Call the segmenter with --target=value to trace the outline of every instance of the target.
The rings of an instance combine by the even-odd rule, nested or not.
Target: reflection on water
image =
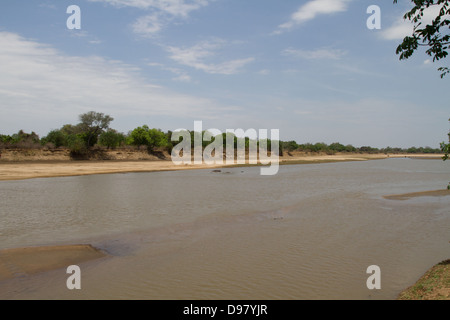
[[[378,161],[282,166],[277,176],[259,176],[259,168],[232,168],[215,174],[210,170],[106,175],[0,182],[0,249],[25,246],[80,243],[91,243],[112,254],[112,258],[82,265],[83,290],[75,292],[67,290],[65,270],[58,270],[27,279],[17,279],[0,284],[0,298],[161,299],[393,299],[402,290],[413,283],[431,266],[450,257],[450,201],[448,197],[436,198],[426,197],[403,201],[383,200],[382,195],[440,189],[448,183],[449,162],[426,160],[391,159]],[[369,291],[366,286],[366,267],[376,264],[382,269],[382,291]]]

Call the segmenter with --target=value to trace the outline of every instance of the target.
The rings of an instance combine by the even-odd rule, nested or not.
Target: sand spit
[[[450,190],[441,190],[427,191],[411,193],[395,195],[390,195],[384,196],[385,199],[394,200],[407,200],[412,198],[423,197],[437,197],[450,196]]]
[[[90,245],[66,245],[64,246],[51,246],[33,247],[9,249],[0,250],[0,281],[17,277],[36,274],[42,272],[53,270],[61,268],[66,268],[71,265],[75,265],[80,263],[102,258],[108,255]]]

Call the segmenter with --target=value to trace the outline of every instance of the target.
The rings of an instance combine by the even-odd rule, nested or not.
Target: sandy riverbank
[[[170,161],[66,161],[62,162],[54,162],[44,163],[40,162],[0,163],[0,180],[20,180],[36,178],[62,177],[73,176],[91,175],[96,174],[111,174],[118,173],[141,172],[168,171],[176,170],[217,168],[219,166],[198,166],[192,165],[176,166]]]
[[[98,174],[165,171],[200,169],[210,169],[227,167],[224,165],[184,165],[178,166],[174,164],[169,160],[117,160],[95,161],[73,161],[69,160],[57,161],[52,160],[46,161],[6,161],[2,160],[0,163],[0,180],[19,180],[37,178],[76,176]],[[292,154],[280,157],[280,165],[293,164],[316,163],[346,161],[361,161],[378,159],[411,157],[418,158],[430,158],[439,159],[441,155],[395,155],[373,154],[347,154],[325,155],[304,155]]]

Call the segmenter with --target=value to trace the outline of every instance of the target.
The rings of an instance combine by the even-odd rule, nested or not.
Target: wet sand
[[[32,247],[0,250],[0,281],[27,275],[31,275],[47,271],[58,269],[101,258],[106,257],[106,254],[90,245],[68,245],[64,246]]]
[[[443,189],[443,190],[426,191],[420,192],[411,193],[395,195],[390,195],[384,196],[385,199],[394,200],[407,200],[412,198],[423,197],[437,197],[450,196],[450,190]]]

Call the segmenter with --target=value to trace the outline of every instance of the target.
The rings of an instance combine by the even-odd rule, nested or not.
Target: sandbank
[[[61,268],[66,268],[71,265],[76,265],[80,263],[102,258],[108,255],[90,245],[67,245],[65,246],[51,246],[33,247],[9,249],[0,250],[0,281],[17,277],[35,274],[42,272],[53,270]]]
[[[85,175],[142,172],[170,171],[177,170],[215,168],[219,166],[191,165],[176,166],[170,161],[65,161],[63,162],[31,162],[9,163],[5,162],[0,164],[0,180],[20,180],[36,178],[64,177],[73,176],[81,176]]]
[[[444,189],[441,190],[427,191],[411,193],[402,194],[394,195],[390,195],[384,196],[385,199],[394,200],[407,200],[412,198],[423,197],[437,197],[450,196],[450,190]]]

